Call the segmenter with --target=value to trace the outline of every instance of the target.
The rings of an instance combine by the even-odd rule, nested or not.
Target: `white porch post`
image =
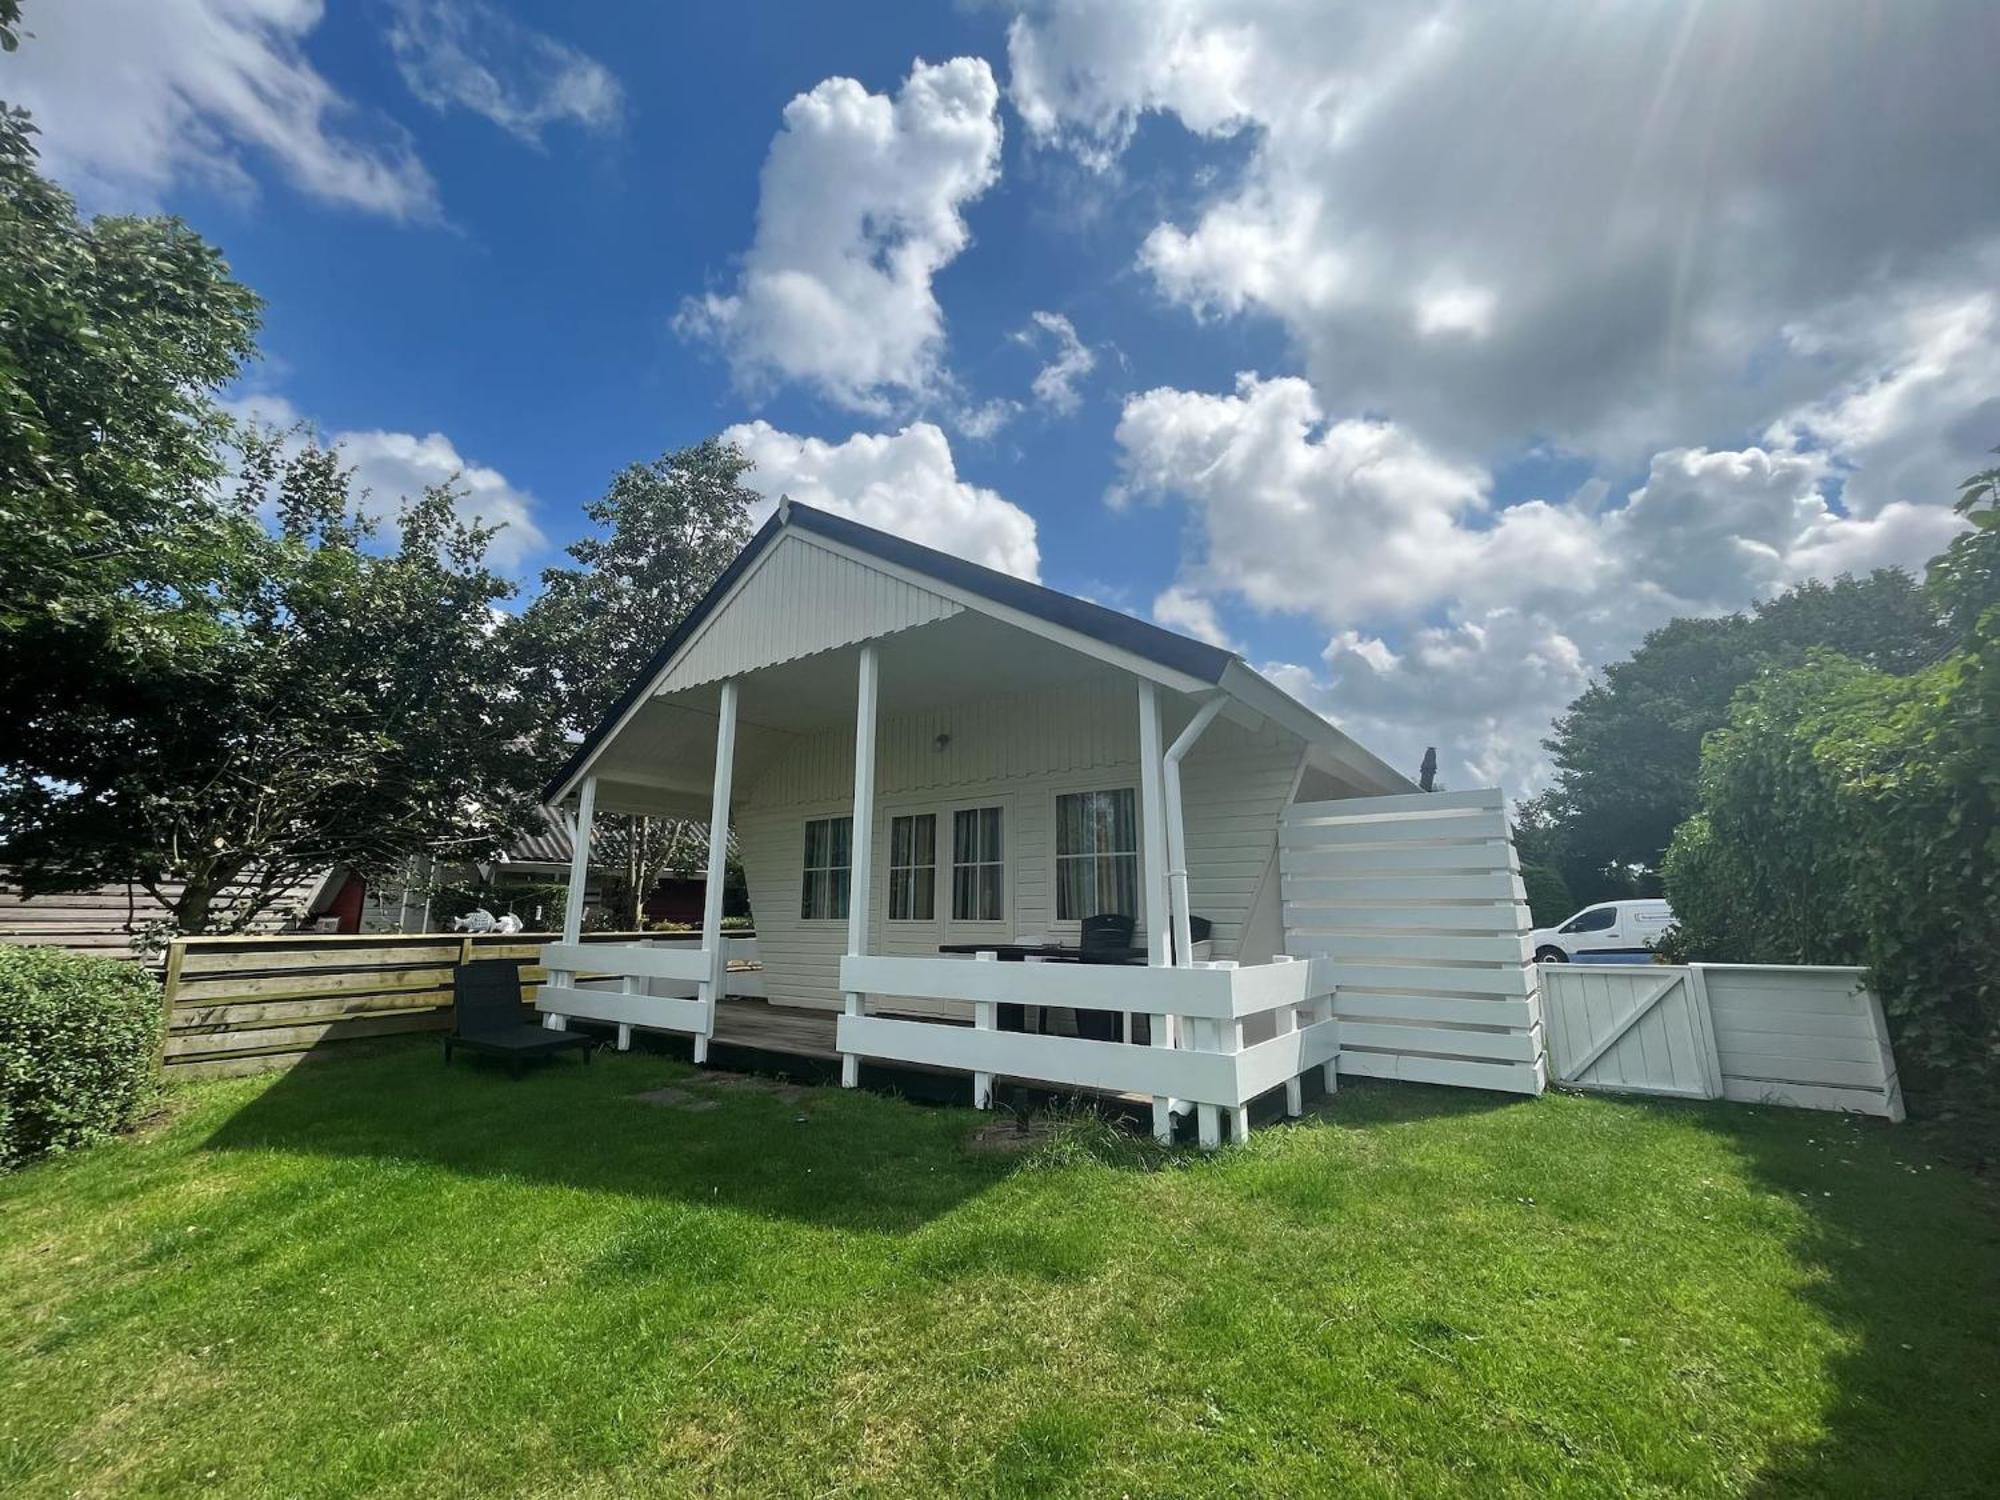
[[[850,865],[848,956],[863,957],[867,949],[872,885],[872,839],[875,796],[876,729],[879,691],[879,658],[875,643],[862,644],[859,653]],[[859,1054],[842,1053],[842,1087],[858,1086]],[[863,993],[843,992],[845,1014],[860,1018],[866,1007]]]
[[[1181,776],[1181,761],[1223,708],[1223,698],[1219,694],[1205,702],[1165,753],[1162,771],[1169,866],[1168,874],[1173,932],[1175,965],[1186,969],[1193,966],[1186,843]],[[1203,1149],[1213,1149],[1220,1143],[1220,1117],[1217,1105],[1202,1103],[1196,1107],[1198,1137]],[[1222,1022],[1210,1020],[1195,1027],[1196,1045],[1223,1051]]]
[[[709,959],[709,979],[699,987],[705,1006],[703,1029],[695,1034],[693,1045],[694,1062],[706,1063],[717,1012],[726,988],[727,962],[720,929],[723,906],[737,713],[738,683],[734,678],[724,680],[720,689],[702,933],[702,946]]]
[[[566,898],[562,936],[564,944],[576,944],[580,940],[586,888],[589,853],[598,779],[592,775],[584,780],[580,789],[570,874]],[[547,978],[551,985],[567,987],[574,975],[568,971],[552,971]],[[550,1012],[544,1019],[545,1027],[554,1030],[566,1030],[566,1018]]]
[[[1141,679],[1138,688],[1140,782],[1142,907],[1146,926],[1149,967],[1163,967],[1170,962],[1171,905],[1166,882],[1166,822],[1162,734],[1157,687],[1150,679]],[[1172,1143],[1172,1099],[1157,1094],[1152,1100],[1153,1134],[1163,1143]],[[1173,1048],[1172,1018],[1164,1013],[1152,1011],[1149,1015],[1149,1038],[1152,1048]]]

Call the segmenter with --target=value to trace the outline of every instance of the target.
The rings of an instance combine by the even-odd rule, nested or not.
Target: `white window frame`
[[[899,929],[935,927],[946,918],[940,916],[941,896],[949,893],[939,891],[945,866],[939,845],[948,829],[945,815],[932,805],[902,807],[885,807],[884,812],[885,884],[883,894],[883,922]],[[897,866],[894,862],[893,824],[899,818],[926,817],[933,818],[933,831],[931,899],[932,913],[929,917],[896,917],[893,912],[894,873],[898,868],[921,869],[919,865]]]
[[[1047,804],[1049,865],[1048,907],[1051,923],[1065,931],[1080,930],[1081,917],[1059,917],[1061,894],[1061,872],[1064,859],[1096,856],[1064,856],[1060,849],[1060,801],[1062,797],[1112,792],[1130,791],[1134,800],[1134,827],[1135,889],[1138,910],[1133,915],[1136,934],[1144,932],[1150,917],[1145,886],[1144,825],[1144,803],[1136,768],[1130,782],[1093,780],[1088,783],[1058,786],[1051,789]]]
[[[849,912],[851,912],[854,892],[853,839],[853,818],[851,812],[835,810],[805,816],[799,821],[798,846],[801,852],[800,889],[800,921],[807,923],[846,923],[849,918],[848,912],[825,916],[808,916],[804,913],[806,882],[816,869],[835,870],[844,867],[836,865],[810,867],[805,864],[807,830],[813,822],[832,822],[845,819],[850,823],[849,862],[846,868],[849,874]],[[829,882],[829,906],[831,889]]]
[[[938,903],[939,921],[954,927],[1000,930],[1013,921],[1016,898],[1013,877],[1019,831],[1011,797],[998,795],[968,797],[945,804],[938,809],[941,847],[938,870],[940,886]],[[1001,911],[997,918],[957,917],[954,906],[956,859],[956,813],[992,808],[1000,811],[1002,856],[997,863],[1000,870]],[[981,861],[979,867],[989,866],[997,862]]]

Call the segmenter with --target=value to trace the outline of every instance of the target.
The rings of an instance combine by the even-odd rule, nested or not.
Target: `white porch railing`
[[[551,943],[542,950],[542,963],[550,971],[536,998],[535,1007],[557,1028],[572,1018],[617,1025],[620,1049],[628,1045],[632,1027],[708,1036],[714,1031],[713,975],[718,971],[713,951],[700,945],[698,938],[630,943]],[[726,969],[728,961],[754,961],[757,955],[755,938],[722,938],[723,990],[732,995],[762,995],[762,973]]]
[[[988,1107],[995,1075],[1040,1083],[1155,1096],[1155,1133],[1170,1132],[1169,1114],[1191,1104],[1197,1112],[1201,1143],[1210,1149],[1220,1143],[1220,1114],[1227,1111],[1233,1140],[1246,1138],[1249,1101],[1284,1084],[1288,1114],[1302,1113],[1301,1075],[1322,1066],[1327,1090],[1334,1090],[1340,1039],[1332,1011],[1332,965],[1324,959],[1278,961],[1245,967],[1226,962],[1184,968],[995,962],[991,953],[973,959],[853,956],[841,960],[842,991],[887,1000],[921,998],[971,1003],[973,1026],[865,1014],[841,1016],[835,1045],[843,1055],[971,1071],[976,1106]],[[995,1006],[1003,1004],[1145,1014],[1151,1018],[1149,1045],[997,1030]],[[1277,1033],[1264,1041],[1245,1042],[1245,1021],[1275,1013]]]

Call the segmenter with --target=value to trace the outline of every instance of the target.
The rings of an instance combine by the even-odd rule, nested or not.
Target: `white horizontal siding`
[[[942,943],[1039,937],[1075,941],[1077,923],[1056,921],[1054,905],[1054,800],[1062,792],[1138,786],[1137,701],[1130,678],[1108,677],[1046,691],[884,716],[878,727],[876,862],[872,875],[870,951],[886,955],[930,955]],[[798,916],[805,820],[844,814],[852,803],[852,726],[802,736],[746,789],[737,820],[739,842],[771,998],[783,1003],[826,1006],[838,1004],[838,961],[846,946],[845,921],[804,921]],[[1302,746],[1273,727],[1253,734],[1226,720],[1215,723],[1184,765],[1192,910],[1213,922],[1213,957],[1235,957],[1275,854],[1277,818],[1296,776]],[[951,807],[1003,805],[1009,905],[998,924],[954,923],[948,918],[949,878],[941,883],[939,920],[924,924],[887,921],[888,820],[901,813],[937,811],[940,864],[949,866]]]
[[[764,555],[682,651],[659,691],[675,691],[937,621],[959,613],[962,607],[940,595],[827,550],[795,532],[788,532]]]

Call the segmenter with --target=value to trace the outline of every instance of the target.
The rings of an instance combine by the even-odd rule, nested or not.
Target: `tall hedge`
[[[132,1124],[153,1093],[163,1021],[158,983],[136,964],[49,949],[0,945],[0,1172],[42,1156],[91,1144]]]
[[[1988,1108],[2000,1106],[2000,467],[1966,480],[1957,508],[1970,525],[1928,566],[1925,590],[1952,644],[1948,655],[1916,674],[1895,678],[1835,656],[1754,684],[1737,694],[1728,725],[1703,742],[1698,813],[1678,830],[1666,862],[1667,888],[1681,925],[1668,937],[1673,956],[1726,961],[1857,963],[1868,966],[1890,1022],[1900,1067],[1920,1089]]]
[[[2000,1090],[2000,697],[1993,655],[1958,653],[1923,673],[1897,679],[1836,657],[1755,684],[1738,697],[1728,727],[1711,735],[1703,750],[1699,813],[1679,829],[1666,861],[1667,889],[1681,927],[1671,940],[1677,955],[1715,961],[1862,964],[1882,998],[1901,1066],[1916,1073],[1919,1089],[1991,1100]]]

